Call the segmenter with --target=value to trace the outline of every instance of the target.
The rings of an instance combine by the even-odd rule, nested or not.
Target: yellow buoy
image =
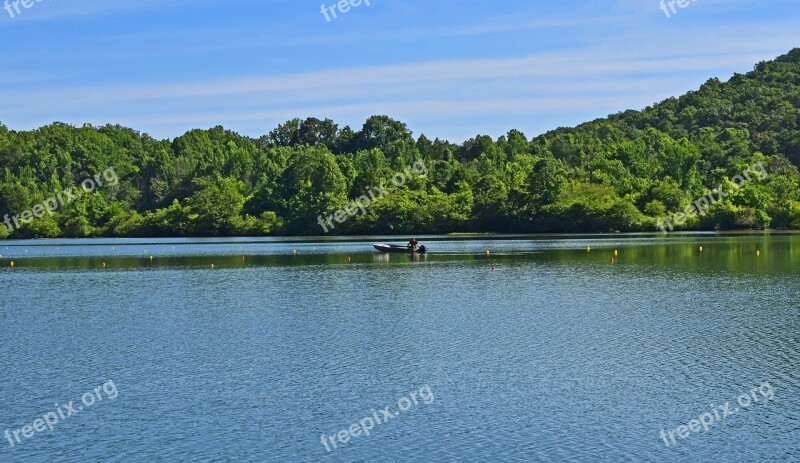
[[[490,251],[487,247],[486,251],[486,255],[488,256],[490,255]]]
[[[586,252],[590,252],[591,251],[591,247],[589,246],[588,245],[586,249],[588,251]]]
[[[756,253],[757,256],[760,256],[761,252],[760,254],[760,250],[757,250]]]
[[[618,254],[618,250],[614,250],[614,255],[617,256]]]
[[[155,257],[151,256],[148,258],[152,261],[154,258]]]
[[[700,252],[704,251],[703,250],[703,246],[700,246],[699,249]]]
[[[13,269],[14,265],[14,261],[11,261],[10,263],[10,267],[12,267]]]

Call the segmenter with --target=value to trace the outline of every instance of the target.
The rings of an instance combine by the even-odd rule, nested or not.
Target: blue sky
[[[260,136],[291,117],[328,117],[358,129],[369,115],[386,114],[407,123],[414,133],[460,142],[477,134],[500,135],[515,127],[531,137],[560,126],[570,126],[627,109],[638,109],[694,89],[712,76],[726,80],[735,72],[748,72],[757,61],[771,59],[800,45],[800,9],[797,0],[695,0],[668,18],[657,0],[460,1],[450,0],[371,0],[329,22],[321,12],[321,4],[333,5],[333,0],[190,1],[186,0],[35,0],[31,7],[14,16],[0,9],[0,122],[15,130],[31,129],[55,121],[82,124],[120,123],[160,138],[173,138],[190,129],[221,125],[247,135]]]

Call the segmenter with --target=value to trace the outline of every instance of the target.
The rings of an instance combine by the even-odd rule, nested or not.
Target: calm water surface
[[[800,234],[704,235],[669,236],[423,237],[433,252],[425,257],[377,254],[370,243],[391,241],[385,237],[340,240],[222,239],[8,241],[0,243],[0,432],[19,430],[72,401],[77,413],[28,438],[0,440],[0,462],[168,461],[325,462],[418,461],[422,462],[641,461],[800,461]],[[386,406],[396,416],[365,434],[324,446],[320,435],[332,436],[367,417],[379,417]],[[715,410],[719,416],[707,431],[676,433],[676,428]],[[741,408],[736,399],[761,384],[753,393],[759,400]],[[103,397],[88,407],[82,401],[86,392]],[[738,411],[724,418],[720,404]],[[659,433],[673,431],[674,443]]]

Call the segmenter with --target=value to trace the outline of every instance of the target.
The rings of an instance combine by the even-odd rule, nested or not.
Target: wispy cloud
[[[725,41],[726,49],[721,53],[717,47],[702,46],[679,50],[666,49],[655,52],[640,50],[607,50],[585,49],[512,58],[465,60],[448,60],[334,69],[277,76],[228,78],[203,81],[189,81],[166,84],[63,87],[58,89],[22,91],[7,97],[0,108],[8,109],[37,97],[48,102],[48,108],[68,107],[79,101],[85,106],[110,104],[133,101],[174,100],[184,98],[202,98],[237,95],[266,95],[283,96],[295,94],[300,98],[312,90],[314,98],[332,100],[352,97],[356,94],[377,96],[398,89],[402,92],[419,90],[413,85],[428,86],[428,91],[443,90],[454,84],[463,85],[472,81],[488,82],[487,90],[503,91],[504,87],[496,83],[512,80],[523,80],[529,89],[539,84],[549,91],[569,92],[573,90],[577,76],[594,81],[634,75],[630,80],[651,74],[698,72],[741,67],[769,57],[763,50],[776,47],[775,40],[768,39],[758,42],[742,38],[735,42]],[[557,82],[564,82],[560,89]]]
[[[183,7],[191,4],[191,0],[140,0],[132,1],[110,0],[101,1],[89,0],[50,0],[45,3],[34,2],[35,8],[22,9],[23,13],[14,17],[12,21],[7,21],[10,17],[0,11],[2,19],[10,24],[43,21],[54,21],[73,18],[86,18],[102,16],[126,14],[134,12],[147,11],[158,11],[166,8]]]

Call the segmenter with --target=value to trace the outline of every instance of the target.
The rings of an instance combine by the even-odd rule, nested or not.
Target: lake
[[[417,237],[432,250],[428,255],[378,254],[370,243],[403,242],[403,238],[128,239],[0,241],[0,287],[4,293],[0,313],[0,462],[166,461],[325,462],[417,461],[422,462],[641,461],[800,461],[800,235],[776,233],[729,234]]]

